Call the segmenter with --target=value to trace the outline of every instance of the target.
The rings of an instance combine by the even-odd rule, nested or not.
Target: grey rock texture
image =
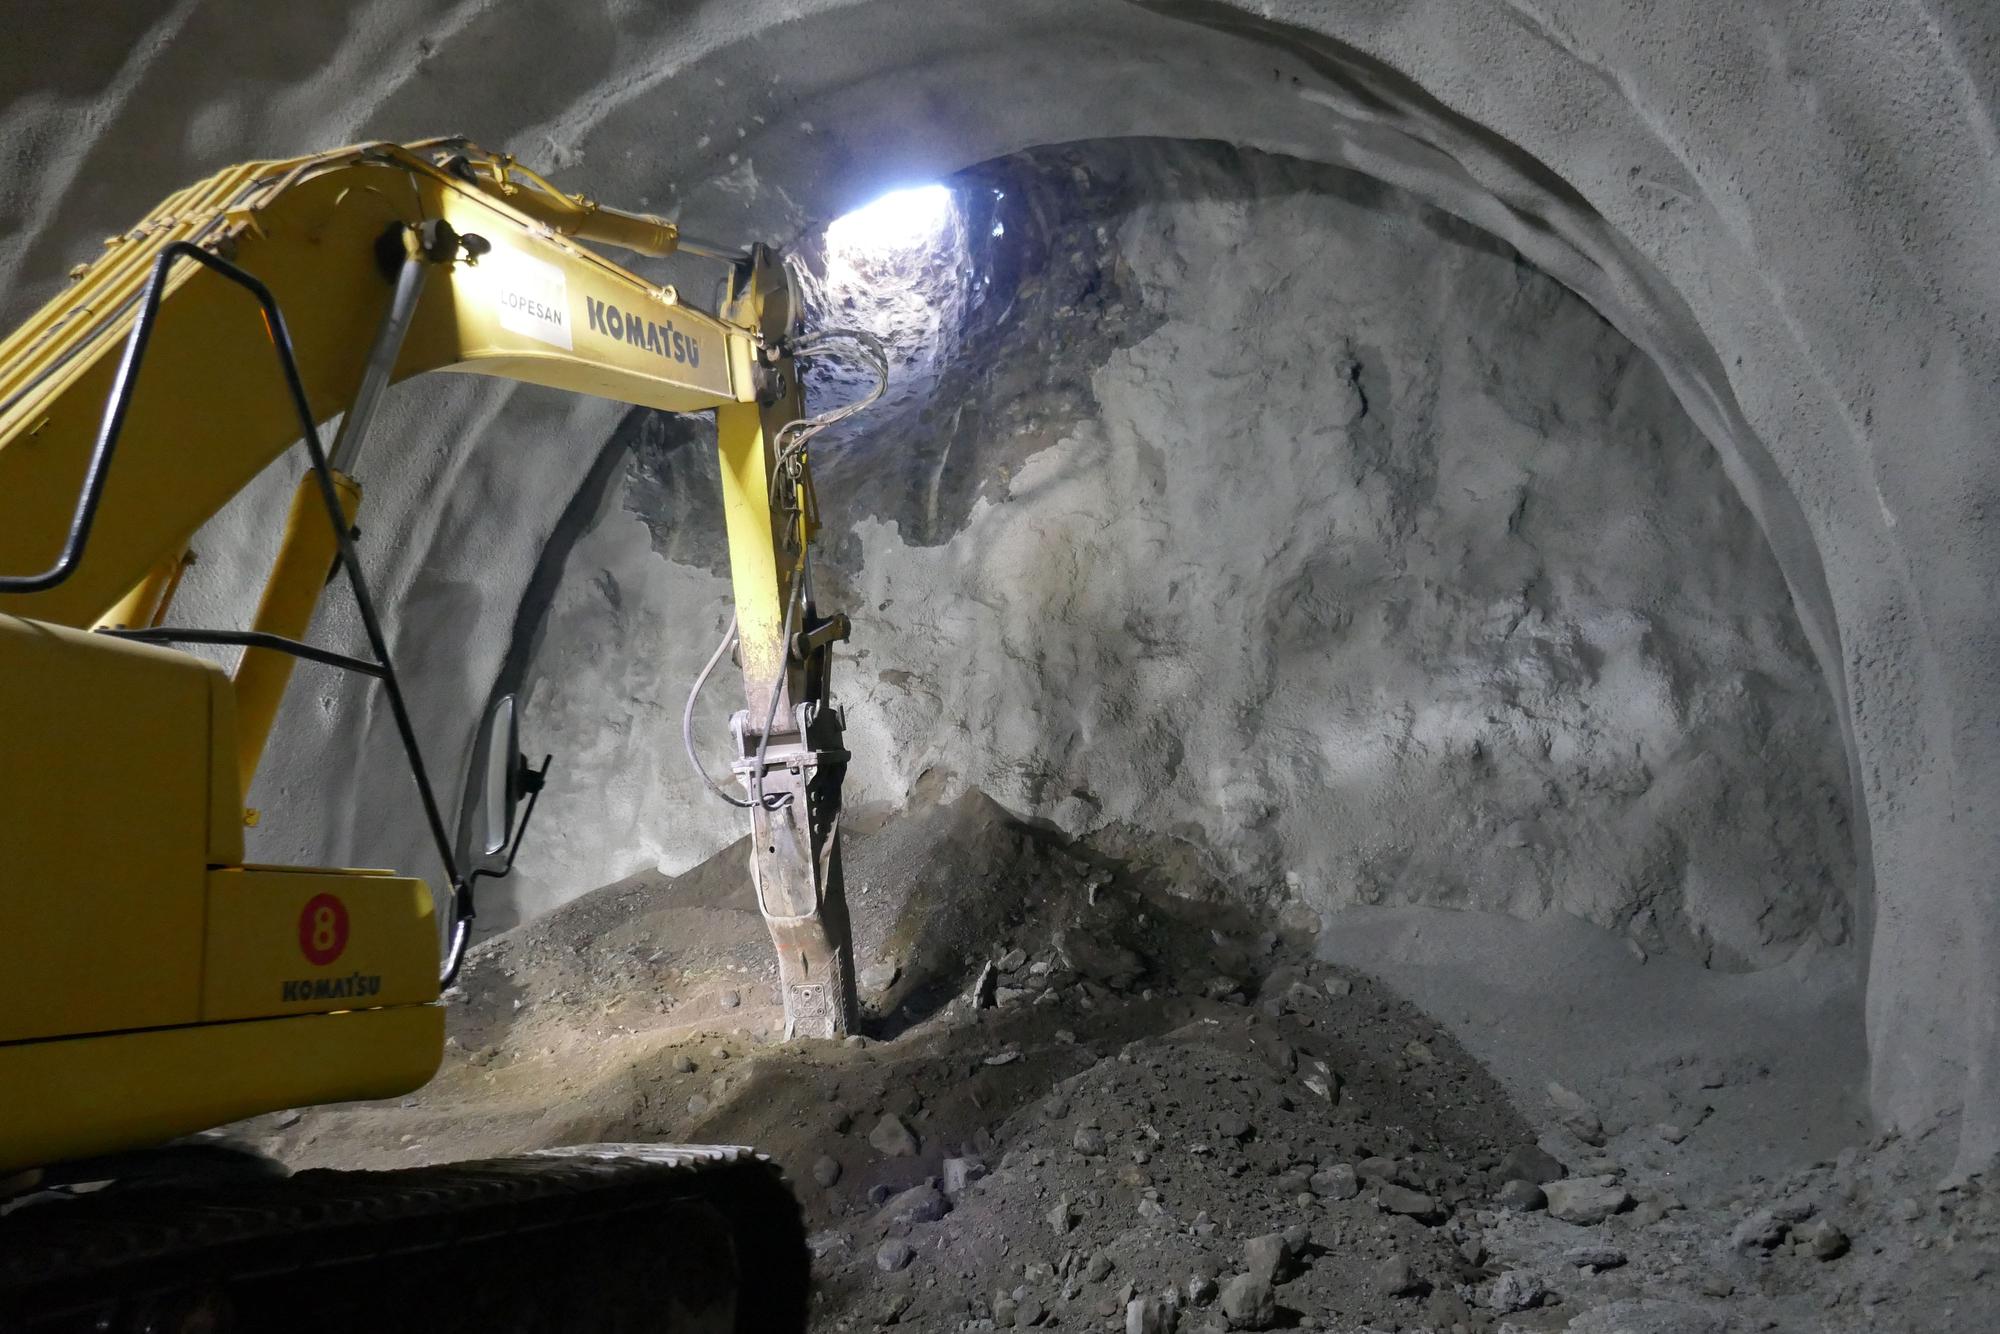
[[[1868,1020],[1875,1111],[1905,1127],[1962,1106],[1965,1166],[2000,1151],[2000,918],[1988,886],[2000,852],[1996,609],[2000,545],[1987,539],[1997,365],[1985,310],[1993,290],[1995,15],[1978,6],[1857,0],[1769,7],[1455,1],[1145,5],[1116,0],[1018,0],[950,8],[907,1],[590,8],[421,1],[393,7],[314,7],[278,22],[242,0],[191,1],[163,10],[103,3],[29,14],[0,73],[0,131],[12,168],[0,277],[10,318],[28,311],[101,236],[217,165],[372,135],[407,137],[448,125],[536,158],[602,196],[683,213],[695,231],[783,235],[802,219],[831,216],[893,181],[934,175],[1033,144],[1126,133],[1211,138],[1365,168],[1490,229],[1590,301],[1657,362],[1766,531],[1841,716],[1863,863],[1858,933],[1869,952]],[[618,413],[532,391],[456,383],[411,392],[382,425],[412,441],[369,476],[380,587],[398,607],[397,641],[429,669],[415,699],[434,753],[461,754],[477,702],[523,663],[511,632],[538,559],[592,466],[591,451],[530,449],[548,439],[607,439]],[[422,863],[385,725],[358,690],[316,679],[280,724],[285,757],[260,782],[268,857]],[[243,552],[286,477],[246,497],[211,536]],[[221,618],[244,605],[249,575],[212,565],[204,604]],[[329,829],[333,777],[364,796]],[[338,640],[354,627],[336,612],[324,629]]]
[[[961,189],[974,204],[998,182],[1022,202],[1002,219],[1026,249],[993,251],[969,273],[1013,282],[955,333],[957,363],[935,403],[886,408],[822,455],[824,509],[846,532],[820,578],[859,618],[845,682],[855,803],[898,806],[928,777],[945,796],[973,786],[1077,834],[1121,825],[1191,845],[1248,893],[1317,910],[1383,901],[1573,916],[1730,967],[1773,963],[1810,941],[1845,940],[1851,872],[1838,732],[1778,569],[1718,465],[1649,364],[1574,297],[1451,219],[1352,175],[1272,159],[1149,143],[1040,154],[986,167]],[[718,578],[659,553],[660,510],[685,546],[719,548],[715,481],[692,468],[668,489],[633,474],[570,553],[531,678],[528,715],[574,748],[543,804],[555,836],[523,855],[527,891],[562,897],[635,870],[683,811],[713,819],[713,804],[678,764],[678,683],[706,656],[708,623],[685,614],[693,586],[719,621]],[[1130,962],[1091,956],[1072,965],[1116,982]]]
[[[1623,1186],[1608,1178],[1573,1178],[1546,1183],[1543,1188],[1550,1216],[1565,1222],[1585,1226],[1597,1224],[1630,1205],[1632,1197]]]

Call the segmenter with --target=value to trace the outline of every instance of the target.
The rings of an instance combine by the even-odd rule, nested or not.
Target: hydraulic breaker
[[[746,707],[734,718],[735,770],[748,795],[753,821],[752,882],[777,954],[788,1036],[838,1037],[847,1033],[854,1002],[850,939],[842,885],[839,840],[842,780],[847,759],[839,714],[828,703],[831,645],[845,631],[845,617],[822,618],[811,601],[809,546],[816,522],[808,463],[803,454],[780,455],[780,431],[803,416],[801,386],[786,347],[795,317],[790,291],[774,254],[760,246],[734,276],[725,318],[761,331],[756,400],[717,408],[718,440]]]

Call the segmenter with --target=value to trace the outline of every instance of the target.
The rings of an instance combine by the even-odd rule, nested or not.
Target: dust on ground
[[[458,984],[445,1069],[416,1097],[260,1118],[244,1127],[292,1165],[386,1168],[601,1140],[753,1143],[787,1169],[814,1231],[816,1328],[1446,1331],[1978,1330],[1992,1327],[1980,1294],[1995,1270],[2000,1209],[1978,1179],[1938,1183],[1937,1137],[1868,1140],[1849,1099],[1825,1092],[1852,1081],[1825,1026],[1852,1017],[1805,976],[1772,984],[1804,998],[1760,1026],[1749,996],[1722,999],[1734,1027],[1675,1002],[1675,979],[1619,991],[1592,947],[1462,915],[1410,921],[1253,911],[1183,860],[1098,851],[1017,822],[979,794],[901,816],[849,842],[847,878],[869,1035],[840,1043],[784,1041],[766,934],[748,899],[741,847],[677,878],[642,874],[478,946]],[[1805,1051],[1810,1071],[1772,1073],[1770,1047]]]

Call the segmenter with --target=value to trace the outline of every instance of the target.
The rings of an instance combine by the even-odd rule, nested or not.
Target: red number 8
[[[319,894],[308,900],[301,912],[298,925],[300,949],[307,961],[317,966],[325,966],[335,961],[344,950],[349,935],[349,919],[344,903],[333,894]]]

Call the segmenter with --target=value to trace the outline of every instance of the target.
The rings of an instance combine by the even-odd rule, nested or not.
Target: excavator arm
[[[682,246],[672,222],[604,207],[459,139],[372,145],[232,168],[179,193],[72,275],[73,284],[0,345],[0,690],[16,753],[0,785],[9,873],[0,894],[0,1075],[72,1089],[60,1107],[0,1115],[0,1170],[136,1145],[254,1110],[406,1089],[436,1066],[437,1024],[398,1020],[430,1053],[384,1068],[394,1042],[364,1035],[362,1017],[431,1008],[409,941],[431,918],[383,873],[293,871],[242,864],[243,802],[296,656],[368,666],[300,645],[332,562],[343,558],[378,641],[351,549],[362,445],[384,386],[432,370],[493,375],[670,411],[715,412],[747,707],[737,717],[735,771],[752,797],[754,884],[777,949],[788,1025],[798,1035],[843,1034],[852,994],[839,881],[840,726],[825,698],[830,646],[845,620],[802,613],[797,597],[814,519],[806,460],[780,438],[804,413],[791,350],[797,315],[778,259],[763,247],[731,257],[721,312],[708,313],[585,248],[593,241],[660,256]],[[237,669],[225,683],[209,665],[155,645],[194,638],[162,624],[197,530],[305,431],[312,455]],[[341,1019],[354,1037],[323,1045],[312,1073],[280,1078],[282,1036],[261,1047],[254,1020]],[[94,1119],[89,1108],[113,1096],[124,1068],[128,1093],[174,1104],[152,1114]],[[170,1095],[175,1068],[229,1070],[232,1094]],[[91,837],[117,821],[127,865],[93,863]],[[431,812],[454,896],[469,888]],[[314,422],[342,418],[331,449],[320,449]],[[160,789],[201,788],[165,814]],[[385,642],[376,665],[394,691]],[[271,1087],[242,1083],[261,1064]]]

